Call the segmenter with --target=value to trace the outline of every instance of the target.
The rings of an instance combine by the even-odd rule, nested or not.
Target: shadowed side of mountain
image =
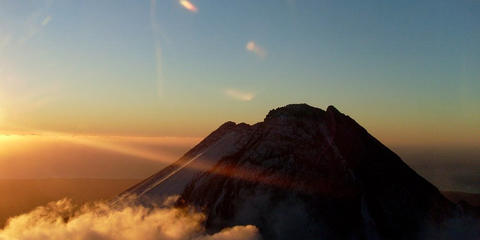
[[[138,195],[141,202],[156,202],[170,194],[180,194],[177,206],[187,205],[196,207],[207,215],[206,227],[211,233],[230,226],[252,224],[257,226],[265,239],[418,239],[437,237],[431,229],[441,228],[446,221],[461,214],[457,206],[445,198],[438,189],[419,175],[407,165],[393,152],[372,136],[349,116],[343,114],[331,105],[326,111],[304,104],[293,104],[270,111],[262,122],[253,125],[226,123],[207,137],[175,163],[126,192]]]
[[[480,207],[480,193],[470,193],[454,191],[443,191],[442,193],[449,199],[453,202],[458,203],[456,202],[464,201],[471,205],[476,207]]]

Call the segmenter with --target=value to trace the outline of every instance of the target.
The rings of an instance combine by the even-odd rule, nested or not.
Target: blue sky
[[[380,139],[397,144],[444,143],[477,144],[480,129],[480,1],[451,1],[227,1],[189,0],[199,11],[188,11],[176,0],[156,1],[2,1],[0,12],[0,114],[4,131],[38,130],[98,134],[203,136],[226,120],[253,122],[261,121],[269,109],[290,103],[304,102],[324,108],[331,104],[353,117]]]

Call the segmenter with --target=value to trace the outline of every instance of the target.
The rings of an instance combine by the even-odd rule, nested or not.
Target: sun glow
[[[0,109],[0,126],[3,124],[5,116],[5,112],[3,108],[1,106]]]
[[[169,163],[177,158],[178,156],[169,152],[160,150],[159,148],[151,149],[141,147],[147,145],[177,147],[185,145],[195,145],[200,139],[193,137],[156,137],[102,136],[72,135],[60,133],[41,132],[43,133],[29,134],[0,134],[0,142],[2,146],[0,146],[1,153],[9,150],[7,149],[15,148],[15,143],[24,142],[30,142],[33,144],[37,144],[41,142],[64,143],[69,143],[77,145],[82,145],[87,147],[121,154],[123,155],[161,162]]]

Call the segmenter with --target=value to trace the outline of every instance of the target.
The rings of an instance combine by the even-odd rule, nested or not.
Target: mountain
[[[341,113],[331,105],[326,111],[304,104],[292,104],[270,111],[263,121],[252,125],[242,123],[226,122],[174,163],[129,189],[120,196],[135,195],[137,203],[154,206],[170,195],[179,195],[177,206],[193,206],[207,214],[206,228],[213,232],[228,226],[251,224],[258,226],[264,239],[445,239],[458,232],[464,238],[480,236],[473,229],[479,226],[475,220],[460,224],[461,230],[454,229],[448,225],[453,220],[458,225],[458,219],[466,218],[462,207],[447,200],[438,189],[419,175],[402,161],[397,155],[372,136],[350,117]]]

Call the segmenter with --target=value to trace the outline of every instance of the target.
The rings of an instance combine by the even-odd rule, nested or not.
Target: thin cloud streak
[[[41,24],[42,26],[46,26],[52,19],[53,18],[49,15],[50,16],[45,17]]]
[[[151,0],[150,3],[150,19],[153,36],[154,47],[155,53],[155,64],[157,88],[157,94],[162,97],[163,91],[163,85],[164,79],[162,63],[162,50],[160,42],[160,38],[162,37],[162,32],[160,31],[160,27],[157,21],[156,10],[156,4],[157,6],[156,0]]]
[[[234,99],[242,101],[250,101],[255,97],[254,93],[246,92],[241,91],[233,89],[227,89],[224,91],[225,95],[226,95]]]
[[[264,48],[260,46],[256,43],[254,41],[250,41],[246,44],[245,48],[247,51],[252,52],[259,57],[263,59],[264,58],[267,56],[267,52]]]
[[[187,0],[179,0],[179,2],[183,7],[189,11],[193,12],[197,12],[198,10],[198,9],[194,4]]]

